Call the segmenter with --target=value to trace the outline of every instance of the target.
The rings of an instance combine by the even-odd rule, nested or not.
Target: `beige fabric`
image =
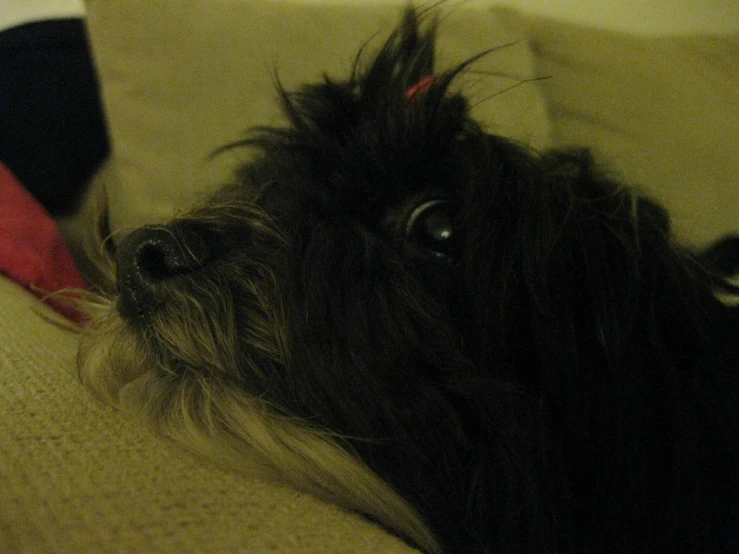
[[[227,154],[211,163],[207,158],[212,151],[243,136],[244,131],[253,125],[278,122],[273,77],[274,68],[288,90],[319,79],[324,71],[337,78],[347,77],[359,48],[374,35],[367,52],[376,50],[399,19],[407,0],[327,5],[296,0],[243,0],[235,1],[183,0],[156,2],[133,2],[129,0],[89,0],[87,4],[90,35],[101,81],[114,149],[113,166],[108,182],[112,227],[118,229],[172,216],[174,209],[187,206],[192,200],[228,180],[242,153]],[[484,100],[523,78],[533,77],[533,68],[526,42],[519,42],[482,60],[475,69],[500,73],[501,77],[471,75],[464,85],[480,103],[474,113],[493,130],[540,146],[549,142],[545,106],[536,82]],[[483,50],[522,38],[516,30],[502,25],[490,3],[470,1],[443,12],[439,67],[447,67]]]
[[[621,173],[630,182],[642,185],[665,203],[673,216],[676,231],[683,238],[700,245],[724,233],[739,232],[739,35],[723,36],[639,37],[539,18],[531,18],[522,23],[529,26],[529,40],[536,57],[538,74],[552,78],[540,84],[549,103],[555,144],[564,146],[585,145],[595,149],[601,160]]]
[[[21,288],[0,275],[0,553],[207,552],[283,553],[287,554],[384,553],[410,554],[415,551],[374,525],[293,490],[253,478],[236,476],[210,467],[155,440],[91,398],[80,387],[75,378],[76,335],[49,323],[35,310],[45,308]]]

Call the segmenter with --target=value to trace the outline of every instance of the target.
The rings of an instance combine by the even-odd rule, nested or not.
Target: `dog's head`
[[[671,296],[671,288],[658,284],[659,264],[668,266],[676,282],[689,278],[670,252],[666,213],[596,174],[583,153],[537,154],[487,132],[470,118],[468,102],[451,85],[474,59],[439,74],[434,68],[434,25],[419,31],[418,15],[411,11],[366,70],[357,69],[346,82],[328,80],[281,96],[289,127],[258,130],[244,145],[258,149],[259,156],[240,171],[239,182],[168,225],[135,230],[119,246],[117,307],[87,335],[81,350],[82,379],[106,397],[137,408],[162,431],[199,450],[231,452],[233,461],[250,448],[298,484],[370,515],[431,552],[436,548],[433,533],[445,544],[514,545],[513,537],[528,536],[531,545],[553,531],[556,489],[569,487],[564,478],[537,479],[538,474],[558,475],[558,460],[548,446],[557,439],[548,422],[571,425],[588,397],[569,394],[578,368],[591,363],[601,380],[623,355],[645,302]],[[683,312],[676,305],[693,302],[688,294],[660,318]]]

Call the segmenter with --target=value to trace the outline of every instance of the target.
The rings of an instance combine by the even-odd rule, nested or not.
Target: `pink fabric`
[[[87,284],[79,272],[71,255],[53,219],[46,211],[24,188],[7,167],[0,163],[0,271],[39,296],[65,289],[87,289]],[[80,316],[75,310],[51,299],[47,302],[61,314],[76,321],[80,321]]]

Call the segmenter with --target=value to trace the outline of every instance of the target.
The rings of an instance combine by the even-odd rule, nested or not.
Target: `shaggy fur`
[[[427,552],[739,552],[739,312],[716,300],[716,291],[734,291],[724,277],[736,269],[736,250],[729,241],[702,256],[674,243],[665,210],[598,171],[587,151],[538,153],[487,132],[470,119],[468,101],[449,86],[475,59],[441,74],[434,71],[434,22],[411,10],[371,64],[342,83],[327,79],[295,93],[280,92],[290,127],[258,129],[244,145],[258,150],[258,158],[240,170],[239,183],[225,188],[210,201],[164,226],[138,229],[121,242],[117,253],[119,297],[114,307],[85,333],[80,353],[81,380],[101,396],[140,414],[162,434],[236,468],[255,455],[297,486],[366,515]]]

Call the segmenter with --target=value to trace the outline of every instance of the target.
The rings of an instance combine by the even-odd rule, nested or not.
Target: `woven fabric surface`
[[[290,489],[264,480],[227,473],[199,461],[159,441],[92,398],[78,384],[75,371],[77,334],[57,327],[42,315],[52,313],[31,295],[4,277],[0,277],[0,552],[77,552],[193,552],[306,553],[414,553],[402,542],[360,518]]]

